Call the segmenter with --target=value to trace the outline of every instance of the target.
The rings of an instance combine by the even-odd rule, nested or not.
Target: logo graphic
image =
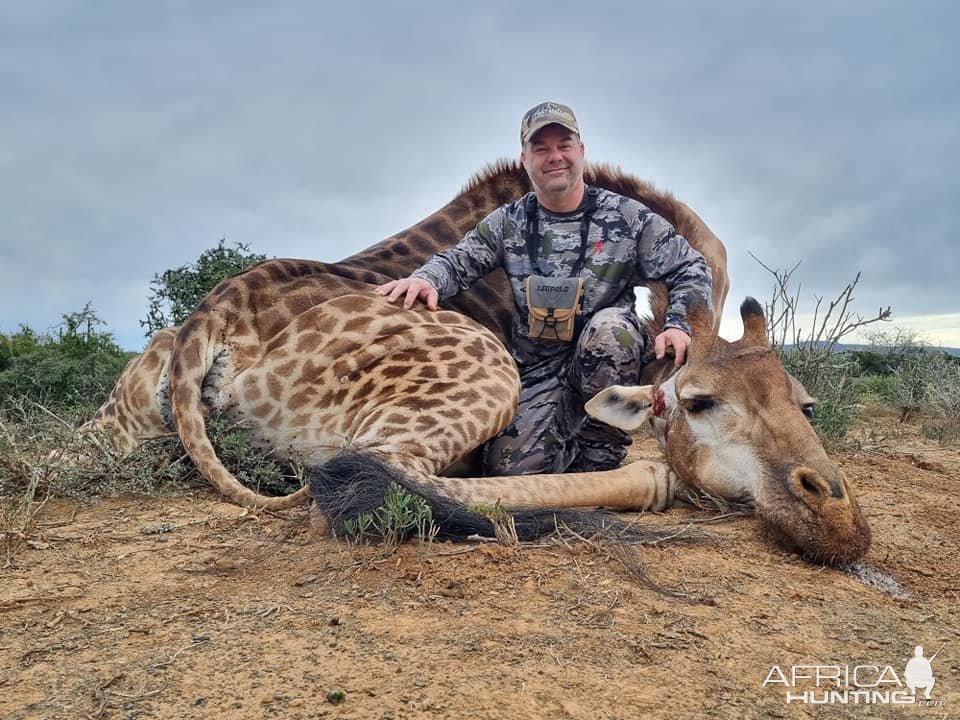
[[[563,110],[558,105],[551,103],[545,103],[535,110],[530,119],[531,122],[547,115],[559,115],[564,114]]]
[[[778,665],[773,666],[762,683],[762,687],[783,686],[786,704],[797,703],[819,705],[833,704],[914,705],[925,707],[944,707],[945,701],[932,698],[932,691],[936,682],[932,665],[947,643],[943,643],[930,658],[925,658],[923,645],[916,645],[913,657],[908,660],[901,677],[893,666],[873,664],[849,665],[795,665],[782,668]]]
[[[945,642],[929,660],[923,656],[923,646],[915,646],[915,656],[908,661],[904,673],[904,677],[911,692],[915,695],[917,689],[925,689],[924,699],[931,700],[931,692],[935,682],[932,670],[932,662],[944,647]]]

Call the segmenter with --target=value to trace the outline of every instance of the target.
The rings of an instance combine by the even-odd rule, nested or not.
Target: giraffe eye
[[[691,414],[698,414],[709,410],[715,406],[716,402],[713,397],[697,397],[682,399],[680,402],[684,409]]]
[[[803,413],[808,419],[812,420],[814,417],[814,403],[810,402],[802,405],[801,409]]]

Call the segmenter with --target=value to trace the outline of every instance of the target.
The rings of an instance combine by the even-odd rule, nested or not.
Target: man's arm
[[[666,347],[674,347],[677,367],[682,365],[690,342],[690,329],[685,319],[690,305],[699,299],[711,308],[712,275],[709,267],[702,255],[696,250],[664,219],[658,215],[652,213],[645,221],[638,237],[638,253],[640,268],[645,277],[664,282],[668,291],[668,306],[664,324],[664,331],[654,340],[657,359],[664,357]]]

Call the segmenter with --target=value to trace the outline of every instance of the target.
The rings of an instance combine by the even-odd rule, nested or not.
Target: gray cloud
[[[0,132],[0,329],[11,330],[21,321],[44,330],[89,299],[127,347],[143,345],[137,319],[145,314],[148,284],[153,273],[191,261],[223,235],[270,255],[334,260],[418,220],[447,200],[475,170],[498,157],[516,155],[518,116],[533,103],[553,97],[577,108],[590,158],[613,162],[674,192],[697,210],[729,246],[733,307],[747,293],[765,297],[770,281],[746,251],[780,268],[804,260],[799,273],[810,292],[830,295],[863,269],[859,301],[865,312],[889,303],[900,316],[957,312],[955,284],[958,180],[950,159],[960,156],[955,126],[960,104],[955,69],[960,62],[952,35],[960,12],[947,3],[810,3],[794,6],[753,2],[656,4],[497,3],[462,9],[439,3],[366,3],[350,11],[313,3],[169,3],[21,4],[0,20]]]

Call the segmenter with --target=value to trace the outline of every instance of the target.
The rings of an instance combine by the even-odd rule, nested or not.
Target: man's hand
[[[655,338],[655,353],[658,360],[665,356],[667,347],[673,347],[675,355],[675,366],[680,367],[684,364],[686,357],[687,350],[691,342],[690,336],[683,331],[677,328],[668,328]]]
[[[426,280],[419,278],[406,278],[386,283],[376,288],[377,295],[386,296],[389,303],[394,303],[399,297],[404,296],[403,307],[407,309],[411,308],[417,298],[422,299],[430,310],[438,310],[438,291]]]

